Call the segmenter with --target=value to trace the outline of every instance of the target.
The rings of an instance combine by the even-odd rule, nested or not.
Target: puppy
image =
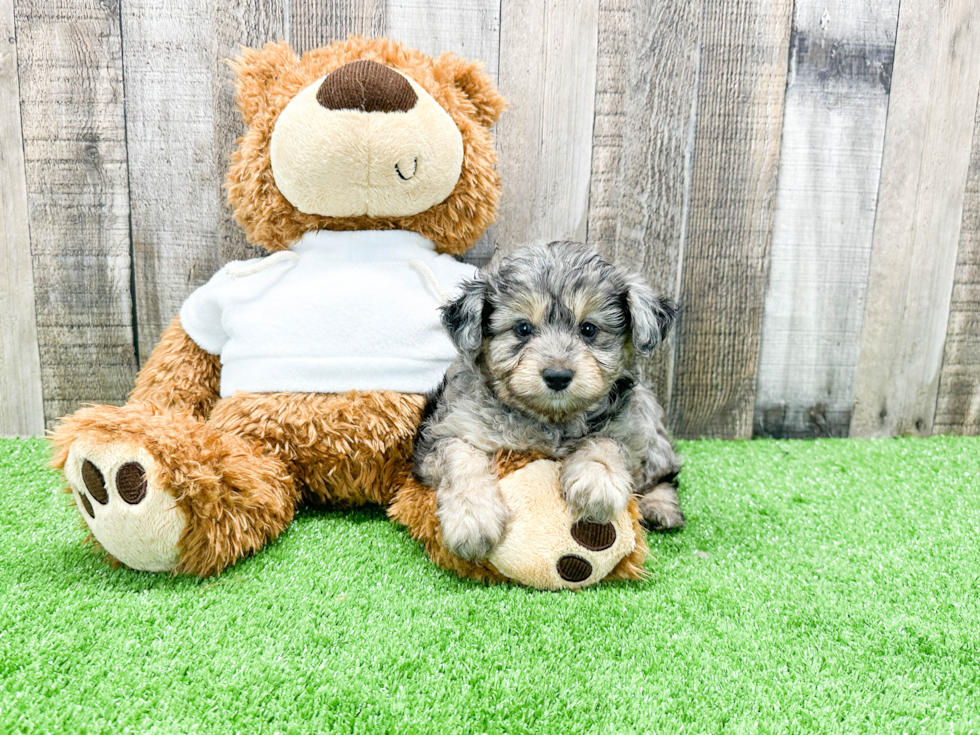
[[[490,462],[497,450],[537,451],[563,461],[560,476],[562,491],[575,519],[607,523],[624,510],[632,493],[641,494],[640,507],[648,526],[660,530],[683,526],[674,479],[681,466],[664,429],[662,410],[650,388],[634,372],[635,355],[648,355],[664,338],[675,320],[676,308],[670,301],[659,299],[642,279],[606,262],[591,248],[571,241],[528,246],[488,266],[464,286],[460,296],[442,308],[442,320],[459,352],[439,389],[429,397],[415,441],[414,474],[419,481],[436,489],[438,515],[447,549],[465,559],[484,559],[503,535],[508,518]]]

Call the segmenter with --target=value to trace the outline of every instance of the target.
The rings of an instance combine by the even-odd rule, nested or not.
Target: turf
[[[682,495],[689,523],[681,532],[651,538],[650,580],[558,594],[466,583],[433,567],[411,539],[377,510],[303,512],[279,542],[215,579],[198,580],[112,569],[79,541],[85,536],[39,441],[0,440],[0,522],[5,543],[0,551],[0,732],[230,732],[607,733],[653,732],[842,733],[980,733],[980,439],[935,438],[926,440],[683,443]]]

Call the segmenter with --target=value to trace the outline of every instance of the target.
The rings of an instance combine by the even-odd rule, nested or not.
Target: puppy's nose
[[[328,110],[357,110],[367,112],[404,112],[413,108],[418,100],[417,95],[405,78],[390,68],[371,60],[358,60],[349,63],[328,74],[318,89],[316,97],[318,103]]]
[[[557,391],[564,390],[570,383],[574,375],[574,371],[568,368],[561,368],[557,369],[551,368],[547,368],[542,371],[542,376],[547,386],[551,389]]]

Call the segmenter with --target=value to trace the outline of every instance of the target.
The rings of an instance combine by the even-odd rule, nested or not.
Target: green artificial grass
[[[381,510],[304,511],[280,540],[211,581],[112,569],[80,541],[85,536],[56,476],[46,468],[47,448],[41,441],[0,440],[0,732],[279,733],[307,732],[514,733],[913,733],[980,733],[980,441],[974,438],[935,438],[926,440],[690,442],[679,445],[687,463],[680,484],[689,526],[672,535],[652,535],[648,582],[609,584],[578,593],[541,593],[512,586],[485,587],[437,570],[403,529],[387,522]]]

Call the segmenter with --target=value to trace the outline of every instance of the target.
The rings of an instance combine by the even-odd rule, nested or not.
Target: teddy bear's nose
[[[349,63],[328,74],[317,91],[316,100],[322,107],[332,110],[357,110],[367,112],[391,112],[412,110],[419,98],[405,78],[390,68],[371,60],[358,60]]]

